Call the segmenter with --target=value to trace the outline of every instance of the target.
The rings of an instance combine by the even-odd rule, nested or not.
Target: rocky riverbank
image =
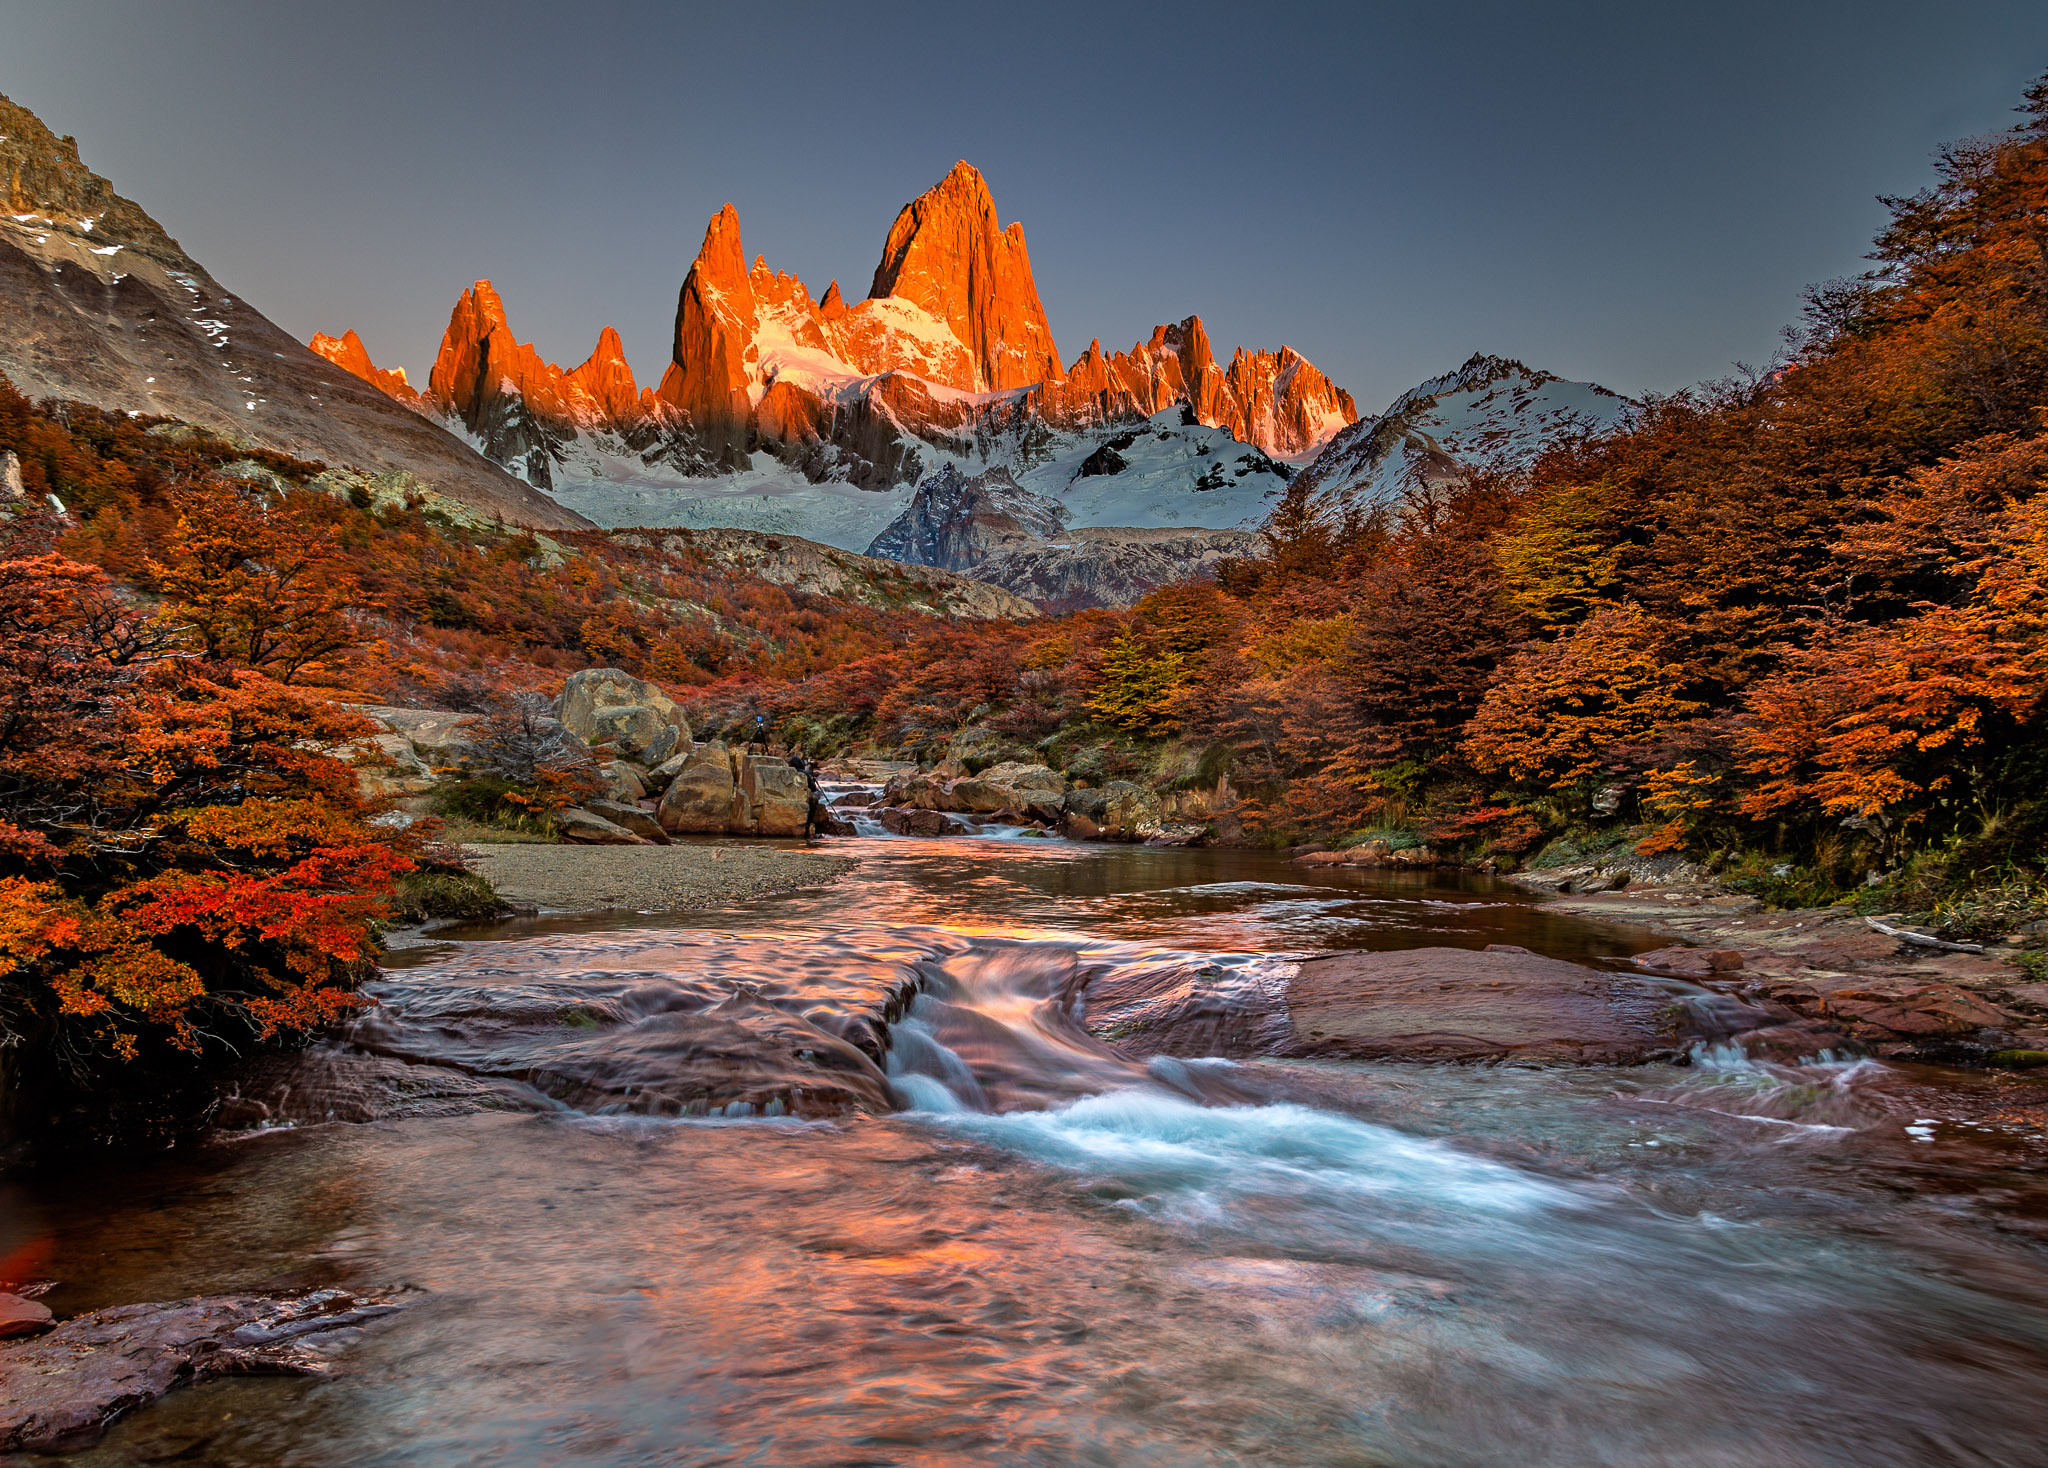
[[[2017,950],[1994,944],[1975,952],[1944,948],[1892,920],[1873,920],[1842,907],[1769,912],[1756,899],[1704,882],[1554,896],[1554,908],[1671,937],[1681,944],[1640,955],[1636,961],[1643,971],[1697,979],[1781,1015],[1789,1029],[1781,1038],[1803,1049],[1847,1041],[1879,1057],[1957,1064],[2027,1067],[2048,1063],[2048,983],[2033,980],[2017,965]]]

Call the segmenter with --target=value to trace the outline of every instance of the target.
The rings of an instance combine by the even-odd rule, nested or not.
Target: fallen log
[[[1876,931],[1909,943],[1946,951],[1982,954],[1985,946],[1981,944],[1955,942],[1891,926],[1873,917],[1865,917],[1866,923]]]

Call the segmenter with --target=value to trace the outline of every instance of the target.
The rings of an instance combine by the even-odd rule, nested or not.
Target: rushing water
[[[1725,1464],[2048,1464],[2048,1204],[2036,1136],[1952,1076],[1848,1061],[1783,1070],[1708,1051],[1689,1067],[1522,1069],[1127,1060],[1085,1030],[1085,991],[1104,974],[1202,965],[1244,985],[1269,983],[1287,955],[1321,948],[1512,943],[1591,963],[1635,946],[1479,883],[1301,870],[1262,855],[1006,840],[854,841],[863,867],[832,887],[689,920],[543,919],[410,951],[364,1044],[408,1072],[486,1077],[501,1111],[264,1130],[139,1165],[91,1165],[19,1179],[0,1195],[1,1248],[46,1238],[59,1311],[243,1287],[411,1285],[417,1303],[358,1343],[333,1381],[231,1380],[175,1395],[120,1426],[86,1461],[252,1464]],[[874,1084],[910,1110],[830,1119],[694,1117],[671,1075],[786,1024],[853,1045],[878,994],[893,1017]]]

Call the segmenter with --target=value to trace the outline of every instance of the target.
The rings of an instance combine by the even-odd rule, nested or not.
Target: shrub
[[[407,922],[422,922],[434,919],[475,919],[499,916],[507,911],[506,905],[489,882],[480,875],[466,872],[422,871],[405,874],[396,883],[395,903],[397,914]]]

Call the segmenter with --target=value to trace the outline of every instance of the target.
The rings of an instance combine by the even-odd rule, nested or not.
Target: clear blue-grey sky
[[[85,161],[156,215],[224,283],[300,337],[355,326],[379,361],[423,377],[457,293],[476,276],[498,285],[516,333],[565,366],[583,360],[603,324],[617,325],[643,382],[659,377],[678,287],[712,212],[736,204],[749,256],[861,297],[894,213],[964,156],[987,175],[1002,217],[1025,222],[1041,296],[1067,359],[1098,335],[1113,349],[1197,311],[1219,347],[1294,345],[1354,392],[1366,412],[1480,349],[1630,393],[1671,389],[1770,357],[1806,283],[1854,272],[1883,213],[1874,196],[1924,187],[1943,141],[2008,125],[2021,89],[2048,66],[2048,5],[2039,0],[1425,5],[840,5],[192,0],[0,0],[0,90],[79,140]]]

